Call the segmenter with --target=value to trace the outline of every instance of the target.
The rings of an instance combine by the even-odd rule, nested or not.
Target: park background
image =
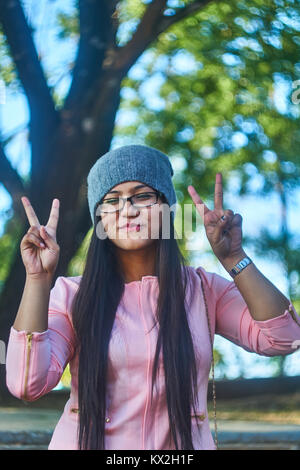
[[[130,143],[140,143],[158,148],[169,156],[175,173],[173,178],[179,205],[192,203],[186,187],[191,183],[209,207],[213,206],[213,195],[216,172],[222,171],[224,186],[224,206],[243,216],[243,247],[264,275],[288,297],[300,311],[300,72],[300,4],[294,0],[253,1],[127,0],[120,1],[26,0],[17,3],[15,16],[11,17],[5,2],[1,2],[0,15],[0,133],[0,338],[6,341],[20,301],[25,279],[19,254],[20,240],[28,228],[20,197],[27,194],[42,223],[46,223],[53,197],[61,200],[61,230],[57,237],[63,255],[55,275],[81,275],[89,239],[91,224],[85,199],[84,187],[88,169],[95,160],[109,149]],[[286,357],[263,357],[246,351],[217,335],[214,344],[215,379],[225,379],[300,376],[300,350]],[[190,240],[180,240],[181,249],[192,264],[231,279],[215,257],[205,237],[204,226],[200,223]],[[70,378],[67,368],[57,390],[68,387]],[[1,393],[5,396],[2,364]]]

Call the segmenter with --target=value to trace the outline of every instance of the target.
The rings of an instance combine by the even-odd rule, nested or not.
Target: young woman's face
[[[162,217],[161,210],[161,205],[164,203],[158,195],[157,203],[151,206],[135,208],[127,199],[124,208],[112,213],[101,213],[101,218],[104,229],[107,235],[117,247],[128,250],[144,248],[156,241],[159,237]],[[129,181],[114,186],[103,198],[102,202],[110,200],[115,200],[119,197],[127,197],[139,194],[142,201],[141,195],[145,193],[156,192],[153,188],[139,181]],[[128,228],[128,224],[133,226]]]

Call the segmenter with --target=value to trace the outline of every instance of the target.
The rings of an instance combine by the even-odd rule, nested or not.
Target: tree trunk
[[[83,109],[76,114],[66,114],[58,124],[55,134],[47,138],[47,145],[39,146],[39,135],[31,135],[36,145],[47,153],[39,160],[51,162],[48,168],[35,168],[28,195],[41,224],[46,224],[49,216],[52,200],[56,197],[60,199],[60,213],[57,234],[57,241],[60,247],[60,257],[53,282],[52,288],[56,278],[67,273],[67,269],[70,261],[76,253],[92,224],[87,199],[87,185],[86,180],[88,172],[93,163],[102,155],[109,150],[112,137],[116,113],[119,107],[121,78],[117,81],[114,75],[114,87],[109,86],[108,76],[103,90],[102,97],[97,97],[98,102],[101,101],[101,114],[98,106],[88,112]],[[29,228],[28,219],[24,216],[24,227],[20,239],[16,241],[16,254],[10,272],[0,296],[0,339],[5,342],[7,348],[10,329],[17,314],[25,283],[25,271],[20,252],[20,245],[21,239]],[[5,365],[1,365],[0,372],[0,402],[4,402],[6,397],[11,395],[6,386],[5,371]],[[83,123],[86,118],[93,128],[93,132],[85,132]]]

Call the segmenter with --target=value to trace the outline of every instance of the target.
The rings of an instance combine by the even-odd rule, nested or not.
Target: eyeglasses
[[[154,205],[158,202],[158,197],[162,197],[162,193],[158,191],[154,192],[141,193],[125,198],[121,197],[115,198],[108,198],[101,201],[97,208],[97,212],[106,213],[110,213],[118,211],[123,209],[127,200],[129,200],[132,205],[137,209],[146,207]]]

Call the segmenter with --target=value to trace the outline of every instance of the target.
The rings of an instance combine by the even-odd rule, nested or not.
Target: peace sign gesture
[[[25,196],[21,198],[30,226],[30,227],[25,235],[22,239],[20,246],[21,254],[27,275],[36,278],[52,276],[54,274],[58,261],[60,248],[56,241],[56,234],[59,216],[59,199],[53,199],[50,215],[46,226],[41,226],[37,216],[30,202]]]
[[[240,254],[244,253],[242,246],[242,217],[240,214],[236,214],[231,210],[223,210],[223,195],[222,174],[217,172],[216,176],[214,198],[214,209],[210,210],[204,203],[193,186],[188,186],[188,191],[195,205],[198,212],[202,218],[206,232],[207,237],[214,253],[221,262],[227,259],[232,259]]]

